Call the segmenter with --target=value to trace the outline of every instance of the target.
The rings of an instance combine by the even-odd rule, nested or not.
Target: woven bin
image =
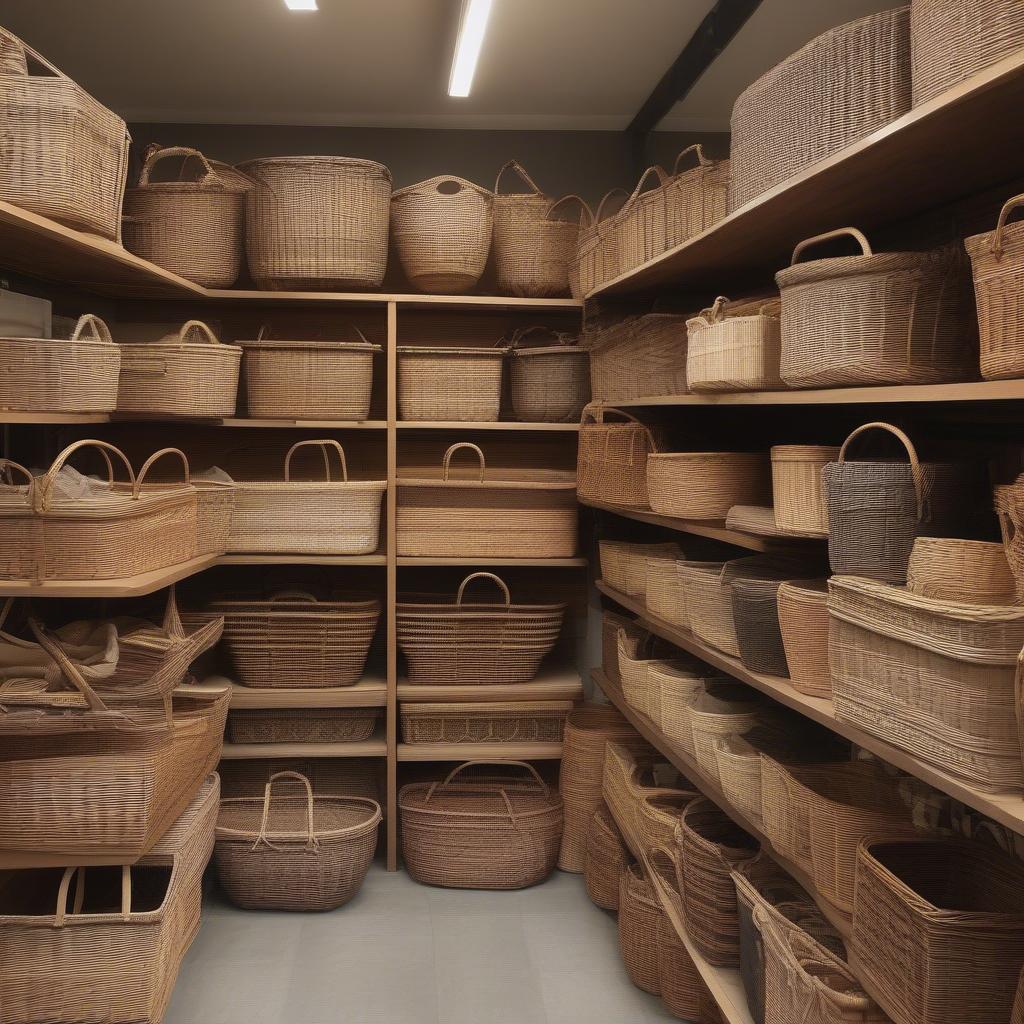
[[[1018,733],[1015,670],[1024,641],[1024,609],[1019,606],[979,606],[935,601],[869,580],[834,577],[829,583],[830,636],[829,647],[836,718],[858,725],[929,765],[985,792],[1019,792],[1024,785]]]
[[[0,49],[5,57],[0,72],[0,121],[5,125],[4,160],[0,172],[0,199],[81,231],[93,233],[120,241],[120,222],[130,139],[124,121],[102,105],[20,39],[5,30],[0,30]]]
[[[188,320],[172,339],[142,344],[121,344],[121,362],[117,406],[119,412],[218,418],[231,417],[235,414],[242,350],[236,346],[222,344],[210,328],[201,321]]]
[[[651,509],[659,514],[687,519],[724,519],[732,506],[766,504],[770,491],[768,463],[763,453],[727,452],[680,452],[651,455],[647,461],[647,485]]]
[[[1019,860],[989,846],[956,839],[920,838],[907,840],[866,842],[859,852],[857,863],[857,902],[854,915],[852,945],[858,971],[872,987],[885,995],[886,1007],[895,1024],[986,1024],[1009,1020],[1024,953],[1024,903]]]
[[[1016,603],[1016,587],[1002,543],[942,538],[918,537],[914,542],[908,566],[907,587],[911,593],[932,599],[982,605],[1005,605]]]
[[[661,729],[669,740],[683,748],[691,758],[696,758],[690,709],[697,699],[704,694],[709,684],[720,680],[707,673],[680,671],[672,673],[661,671],[656,674],[660,682]]]
[[[873,384],[928,384],[971,379],[976,373],[974,326],[963,254],[952,246],[928,252],[873,252],[867,238],[852,226],[809,238],[794,247],[791,266],[778,272],[775,279],[781,293],[781,377],[790,388],[815,388]],[[853,237],[860,250],[856,255],[797,262],[808,248],[831,239]]]
[[[827,604],[827,581],[793,581],[781,582],[777,594],[778,620],[790,681],[795,689],[809,696],[831,699],[832,689],[829,662],[829,620]]]
[[[627,595],[643,599],[647,596],[647,585],[650,562],[654,559],[673,560],[681,555],[681,550],[676,542],[656,543],[639,543],[601,539],[598,543],[600,561],[601,579],[609,586]]]
[[[777,301],[765,302],[755,313],[729,315],[725,307],[729,300],[719,296],[712,306],[686,322],[688,336],[686,374],[690,390],[697,392],[723,392],[773,390],[785,387],[779,375],[780,344],[779,305]]]
[[[656,164],[644,170],[635,188],[619,212],[615,216],[611,232],[620,264],[620,273],[626,273],[664,253],[667,246],[668,230],[668,218],[665,187],[669,179],[665,170]]]
[[[124,198],[123,234],[125,249],[205,288],[224,289],[234,285],[241,271],[244,243],[245,193],[252,184],[225,165],[214,166],[198,149],[151,146],[147,151],[136,188],[127,189]],[[152,171],[161,160],[182,157],[174,180],[151,181]]]
[[[594,904],[606,910],[617,911],[619,906],[620,879],[630,857],[619,830],[606,806],[602,803],[594,813],[587,831],[586,849],[583,872],[587,893]]]
[[[121,350],[114,344],[106,323],[93,314],[85,314],[79,318],[69,339],[23,338],[0,338],[0,408],[7,410],[37,412],[108,413],[116,409]]]
[[[383,480],[349,480],[344,450],[337,441],[330,439],[300,441],[289,449],[284,460],[283,480],[255,480],[237,481],[228,552],[308,554],[371,554],[378,548],[381,504],[387,485]],[[303,447],[318,447],[323,455],[324,481],[291,480],[291,464],[294,453]],[[329,456],[331,449],[337,453],[342,469],[342,481],[333,480]]]
[[[660,995],[658,960],[658,927],[663,911],[655,895],[650,881],[639,864],[632,864],[621,871],[618,922],[620,949],[627,974],[634,985],[653,995]]]
[[[376,848],[381,809],[377,801],[354,797],[315,795],[308,779],[295,772],[280,772],[269,778],[263,798],[230,798],[222,801],[217,827],[214,858],[218,880],[231,902],[248,910],[325,911],[344,906],[360,890]],[[294,782],[305,788],[302,796],[283,795],[275,783]]]
[[[640,649],[640,645],[648,635],[646,631],[628,618],[606,608],[602,612],[601,633],[602,655],[602,669],[613,682],[621,685],[621,674],[619,666],[618,645],[618,635],[620,630],[625,632],[628,639],[631,656],[635,656]]]
[[[705,156],[702,145],[698,143],[684,148],[676,158],[671,175],[664,187],[666,211],[666,247],[670,248],[706,231],[728,214],[729,159],[710,160]],[[684,170],[680,169],[685,159],[692,154],[696,157],[697,165]]]
[[[816,37],[754,82],[734,102],[731,119],[729,209],[733,212],[765,191],[873,133],[909,111],[911,98],[908,7],[878,13],[836,27]]]
[[[657,727],[662,728],[662,688],[667,685],[671,691],[678,688],[683,680],[695,687],[703,676],[702,665],[696,660],[684,654],[672,660],[649,656],[655,644],[653,638],[648,644],[634,645],[626,630],[620,630],[618,637],[618,657],[623,697],[631,707],[648,717]]]
[[[401,728],[404,742],[412,744],[453,743],[510,743],[517,742],[540,743],[562,743],[566,716],[574,706],[572,701],[506,701],[502,702],[441,703],[403,703],[401,707]]]
[[[780,529],[804,533],[809,532],[828,535],[828,514],[822,487],[822,471],[827,463],[838,461],[840,447],[811,445],[779,445],[771,447],[772,488],[775,522]]]
[[[400,418],[405,421],[463,421],[496,422],[499,418],[505,348],[398,346],[398,401]]]
[[[689,707],[688,712],[693,739],[695,757],[703,773],[717,785],[721,784],[716,750],[719,743],[727,736],[744,734],[758,724],[764,703],[760,696],[743,684],[725,682],[708,685],[703,693],[699,694]]]
[[[551,423],[578,422],[584,408],[590,400],[589,353],[576,344],[572,336],[542,327],[535,327],[514,333],[510,347],[510,390],[514,415],[519,421]],[[520,343],[533,332],[541,332],[556,343],[535,347],[519,348]]]
[[[269,290],[294,290],[345,291],[381,288],[388,256],[388,231],[391,174],[383,164],[344,157],[312,156],[289,156],[257,159],[240,165],[238,169],[261,184],[246,194],[246,245],[248,268],[258,288]]]
[[[731,587],[733,616],[741,662],[749,671],[787,678],[789,671],[779,621],[777,595],[782,581],[777,579],[759,580],[740,580],[735,581]]]
[[[676,555],[650,555],[646,558],[647,578],[645,596],[647,613],[683,630],[690,630],[690,625],[686,599],[686,593],[678,567],[683,552],[679,551]]]
[[[461,294],[475,286],[481,277],[490,251],[492,238],[492,193],[462,178],[442,175],[395,191],[391,199],[391,223],[392,237],[405,275],[414,287],[425,292],[439,294]]]
[[[377,708],[297,708],[293,709],[250,709],[233,711],[228,715],[227,738],[229,742],[239,744],[287,743],[353,743],[368,740],[373,734],[378,718]]]
[[[270,340],[262,327],[256,340],[238,342],[243,354],[241,367],[248,417],[260,418],[349,420],[358,421],[367,420],[370,412],[374,357],[382,352],[381,346],[369,344],[359,328],[353,328],[360,340],[353,342],[287,340]]]
[[[620,410],[589,405],[583,410],[578,441],[577,492],[581,503],[596,501],[644,508],[648,507],[647,463],[649,454],[658,450],[651,430],[630,414]],[[621,417],[627,422],[605,422],[609,414]]]
[[[582,345],[590,351],[591,392],[594,400],[606,401],[629,400],[653,396],[684,394],[688,393],[686,374],[688,336],[685,316],[663,313],[653,313],[642,316],[624,319],[602,328],[589,329],[583,334]]]
[[[447,448],[440,469],[414,468],[397,480],[396,540],[398,556],[552,558],[575,556],[577,549],[577,523],[576,480],[571,472],[509,468],[487,469],[483,449],[472,443],[460,442]],[[479,464],[467,469],[451,468],[452,457],[461,450],[472,452]]]

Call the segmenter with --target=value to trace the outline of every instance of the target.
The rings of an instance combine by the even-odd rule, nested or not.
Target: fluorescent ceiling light
[[[284,0],[286,7],[292,11],[318,11],[317,0]]]
[[[468,97],[470,92],[492,5],[492,0],[466,0],[464,8],[452,66],[449,87],[449,95],[453,97]]]

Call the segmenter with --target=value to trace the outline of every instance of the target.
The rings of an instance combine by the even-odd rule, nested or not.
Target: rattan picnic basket
[[[838,460],[841,448],[834,446],[810,445],[776,445],[771,448],[772,487],[775,522],[780,529],[804,533],[810,532],[828,535],[828,513],[823,493],[821,472],[825,465]]]
[[[228,717],[226,735],[228,741],[235,744],[294,743],[323,743],[338,744],[363,742],[371,738],[379,720],[378,710],[374,708],[255,708],[231,711]]]
[[[603,539],[598,541],[601,579],[608,585],[624,594],[642,599],[646,598],[649,575],[649,560],[655,558],[670,560],[682,556],[681,548],[674,542],[641,543]]]
[[[256,159],[240,165],[238,169],[259,183],[246,194],[246,249],[249,272],[260,289],[343,291],[380,288],[386,271],[391,174],[385,166],[371,161],[329,156],[292,156]]]
[[[451,743],[562,743],[566,716],[574,706],[572,701],[539,701],[526,701],[419,703],[403,702],[400,709],[400,718],[404,742],[414,744]]]
[[[999,543],[951,538],[917,537],[914,542],[908,565],[907,586],[909,591],[922,597],[977,605],[1002,605],[1016,603],[1016,588],[1003,545]]]
[[[730,164],[728,159],[712,160],[707,158],[699,142],[683,149],[676,158],[671,175],[664,186],[666,210],[666,248],[670,248],[704,232],[726,216],[728,212],[728,188]],[[681,171],[682,163],[692,154],[697,159],[697,165]]]
[[[685,315],[656,313],[622,319],[603,327],[587,328],[580,343],[590,351],[591,392],[594,400],[611,401],[689,393],[686,375],[688,335]]]
[[[229,798],[222,801],[217,823],[214,859],[219,882],[230,900],[244,909],[261,910],[331,911],[349,902],[361,886],[374,855],[382,809],[376,801],[357,797],[315,795],[308,779],[295,772],[280,772],[269,778],[263,798]],[[274,793],[275,784],[287,781],[301,785],[305,792],[298,796]]]
[[[378,548],[381,504],[387,485],[385,480],[349,479],[344,449],[335,439],[319,439],[298,442],[289,448],[284,461],[283,480],[245,480],[236,482],[236,496],[228,548],[229,552],[311,554],[370,554]],[[305,447],[319,447],[323,456],[324,479],[312,481],[291,480],[291,466],[294,453]],[[329,454],[332,450],[338,455],[342,471],[342,480],[333,480]]]
[[[661,991],[658,958],[658,927],[664,912],[642,867],[635,863],[627,866],[621,873],[618,918],[620,949],[627,974],[634,985],[653,995],[659,995]]]
[[[603,909],[617,911],[619,907],[620,878],[631,857],[620,832],[606,805],[602,803],[594,812],[587,831],[585,861],[583,870],[586,889],[591,901]]]
[[[690,390],[697,392],[725,392],[780,389],[785,387],[779,375],[780,344],[779,301],[773,300],[763,303],[750,312],[738,309],[730,312],[727,306],[729,300],[719,295],[713,305],[687,321],[686,379]]]
[[[5,125],[4,158],[0,171],[0,199],[79,230],[119,241],[121,210],[127,167],[130,138],[124,121],[98,102],[22,40],[0,28],[0,49],[6,56],[0,71],[0,121]]]
[[[175,334],[156,342],[135,344],[121,343],[121,360],[117,408],[121,412],[219,418],[230,417],[235,414],[242,352],[237,346],[223,344],[206,324],[197,320],[189,320]]]
[[[650,454],[658,450],[651,430],[630,414],[617,409],[588,405],[582,415],[578,446],[577,490],[581,502],[598,501],[630,506],[648,507],[647,463]],[[621,417],[625,422],[607,422],[607,416]]]
[[[763,505],[767,502],[770,491],[769,463],[764,454],[755,452],[686,452],[662,453],[652,452],[647,461],[647,487],[651,509],[659,514],[686,519],[724,519],[733,505]]]
[[[515,417],[523,422],[578,422],[584,408],[590,401],[589,352],[577,344],[574,336],[540,326],[513,333],[509,348],[509,382],[512,406]],[[524,339],[538,332],[548,338],[550,343],[520,348]]]
[[[826,580],[791,580],[780,583],[777,593],[777,606],[778,622],[790,680],[795,689],[807,695],[831,700],[832,693],[829,663],[829,620],[827,604],[828,593]]]
[[[446,347],[398,346],[397,353],[398,408],[401,419],[411,421],[466,421],[493,422],[499,420],[501,399],[504,359],[506,351],[505,347]]]

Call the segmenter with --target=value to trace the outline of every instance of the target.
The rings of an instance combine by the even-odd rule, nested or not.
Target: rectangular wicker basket
[[[505,348],[438,347],[399,346],[397,368],[399,416],[404,421],[467,421],[491,422],[499,420]]]
[[[689,519],[724,519],[733,505],[765,505],[770,493],[769,462],[763,453],[735,452],[675,452],[671,453],[654,453],[647,459],[647,486],[651,510],[663,515]]]
[[[780,304],[778,300],[770,300],[747,309],[748,304],[731,304],[723,297],[718,297],[712,306],[686,322],[688,335],[686,373],[690,390],[697,392],[726,392],[781,389],[785,387],[779,372],[781,341],[779,316]]]
[[[404,742],[420,744],[441,743],[541,742],[558,744],[562,741],[566,716],[574,706],[572,701],[508,701],[472,703],[402,703],[400,716]]]
[[[686,317],[678,314],[653,313],[623,320],[603,328],[587,331],[580,342],[590,353],[591,392],[594,400],[613,401],[672,394],[686,394],[688,390],[686,377],[687,347]]]

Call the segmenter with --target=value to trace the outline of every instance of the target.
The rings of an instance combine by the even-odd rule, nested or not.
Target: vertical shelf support
[[[390,872],[398,869],[397,840],[397,759],[398,737],[396,600],[397,582],[396,513],[397,447],[397,302],[389,301],[387,307],[386,371],[387,375],[387,425],[386,432],[387,454],[386,528],[386,638],[387,642],[386,755],[386,825],[387,867]]]

